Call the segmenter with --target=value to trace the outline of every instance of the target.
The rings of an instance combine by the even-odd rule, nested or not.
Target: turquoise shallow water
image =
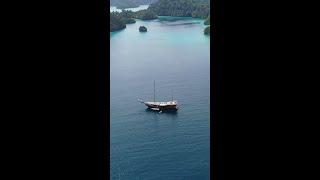
[[[126,29],[116,32],[110,33],[110,48],[111,53],[110,64],[110,83],[111,110],[110,135],[111,147],[110,157],[111,165],[110,169],[111,179],[163,179],[167,180],[174,179],[209,179],[210,175],[210,99],[210,38],[202,34],[204,27],[203,20],[188,18],[178,18],[162,17],[158,20],[144,21],[138,21],[134,24],[127,25]],[[156,100],[162,101],[171,100],[171,91],[173,91],[174,99],[179,101],[180,107],[177,113],[159,113],[147,111],[144,105],[137,102],[138,98],[149,100],[153,100],[153,80],[156,80]],[[137,30],[141,24],[148,28],[148,33],[141,33]]]

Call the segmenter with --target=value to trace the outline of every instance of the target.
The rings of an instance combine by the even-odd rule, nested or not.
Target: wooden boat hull
[[[149,109],[161,111],[168,110],[176,110],[178,109],[177,105],[170,105],[162,106],[149,104],[145,104]]]

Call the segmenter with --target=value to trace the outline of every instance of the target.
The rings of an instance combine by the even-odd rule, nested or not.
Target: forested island
[[[153,12],[149,10],[142,10],[135,12],[126,10],[122,10],[122,12],[121,13],[117,12],[111,12],[110,15],[110,32],[117,31],[126,28],[126,24],[134,23],[136,22],[135,19],[148,20],[157,19],[157,15]]]
[[[160,0],[150,5],[148,9],[149,9],[154,12],[159,16],[170,16],[185,17],[204,18],[202,19],[207,18],[210,12],[210,5],[209,0]]]
[[[122,17],[119,14],[121,13],[110,13],[110,32],[116,31],[126,28],[126,25]]]
[[[126,28],[126,24],[135,23],[135,19],[148,20],[157,19],[158,16],[168,16],[187,17],[191,17],[205,19],[204,25],[210,25],[210,0],[156,0],[151,2],[155,2],[148,7],[148,9],[142,10],[135,12],[123,10],[121,13],[117,12],[110,12],[110,32],[120,30]],[[111,0],[111,5],[115,3],[128,2],[137,3],[137,4],[145,2],[144,0]],[[205,34],[209,34],[209,30],[205,30]]]
[[[147,28],[144,26],[140,26],[139,29],[140,32],[147,32]]]

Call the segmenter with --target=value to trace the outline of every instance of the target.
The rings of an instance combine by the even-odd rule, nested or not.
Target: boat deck
[[[144,103],[150,105],[163,106],[168,106],[177,105],[177,101],[170,101],[166,102],[146,102]]]

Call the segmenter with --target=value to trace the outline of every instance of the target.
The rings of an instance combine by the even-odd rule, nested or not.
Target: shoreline
[[[204,22],[204,19],[191,17],[187,16],[189,17],[179,16],[159,16],[155,19],[145,20],[134,18],[136,21],[150,21],[159,20],[159,18],[162,19],[160,18],[165,18],[180,19],[188,19],[193,20],[191,19],[198,20],[203,20]],[[110,31],[110,33],[118,32],[122,31],[126,29],[126,27],[122,28],[124,29],[114,30],[116,31]],[[204,26],[208,26],[210,25],[206,25]],[[132,24],[134,24],[133,22]]]

